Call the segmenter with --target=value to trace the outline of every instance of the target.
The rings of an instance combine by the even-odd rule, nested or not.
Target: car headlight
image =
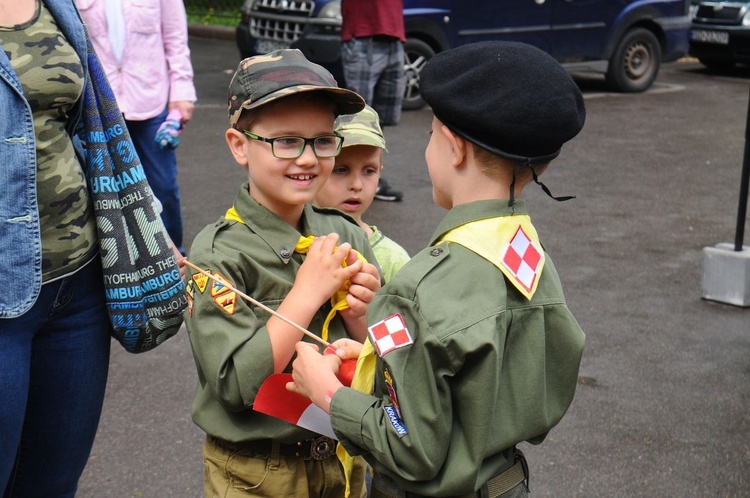
[[[742,21],[742,25],[745,27],[750,27],[750,10],[748,10],[743,16]]]
[[[342,19],[341,12],[341,2],[337,0],[328,3],[321,9],[318,15],[319,18],[325,18],[338,20],[340,23]]]

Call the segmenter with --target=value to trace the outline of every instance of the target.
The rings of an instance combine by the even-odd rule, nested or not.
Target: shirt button
[[[431,249],[430,255],[434,257],[440,256],[443,252],[443,249],[438,247]]]
[[[281,249],[280,253],[281,257],[285,259],[289,259],[292,255],[292,251],[288,248],[285,247]]]

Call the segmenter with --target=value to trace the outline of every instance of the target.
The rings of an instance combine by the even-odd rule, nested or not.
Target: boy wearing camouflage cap
[[[330,174],[341,147],[341,137],[335,134],[333,125],[336,115],[361,111],[365,102],[356,94],[338,87],[329,72],[306,60],[298,50],[283,50],[242,60],[229,86],[229,128],[224,136],[235,161],[245,169],[248,177],[225,215],[198,234],[189,253],[191,262],[330,342],[350,336],[363,341],[366,331],[364,311],[381,284],[376,266],[357,259],[356,249],[369,262],[376,261],[365,236],[355,222],[334,210],[322,210],[309,205]],[[234,290],[188,269],[188,292],[191,299],[186,321],[199,379],[192,410],[193,421],[208,434],[203,450],[205,496],[258,497],[302,496],[339,498],[344,493],[344,471],[334,452],[335,441],[281,420],[253,411],[254,399],[265,378],[289,369],[295,343],[307,337],[288,323],[243,300]],[[346,283],[348,308],[336,313],[328,325],[323,325],[330,310],[329,299]],[[364,496],[364,461],[354,481],[356,497]],[[307,236],[317,236],[310,245]]]
[[[367,104],[364,109],[358,113],[338,116],[334,124],[335,132],[344,138],[342,152],[336,157],[334,169],[328,180],[315,197],[315,204],[319,206],[335,208],[353,217],[367,235],[381,269],[383,279],[388,282],[403,265],[410,259],[405,249],[382,233],[376,226],[370,226],[361,219],[373,201],[382,169],[383,151],[387,151],[384,135],[380,126],[377,112]]]
[[[529,218],[524,201],[517,198],[528,183],[534,181],[583,126],[585,114],[581,92],[560,65],[547,54],[529,45],[507,42],[483,42],[445,51],[431,59],[420,74],[420,92],[433,109],[431,136],[425,154],[436,204],[449,210],[426,249],[419,253],[376,295],[367,312],[373,356],[363,354],[368,348],[346,340],[337,344],[352,353],[363,350],[353,384],[365,386],[363,392],[342,386],[334,376],[339,358],[318,356],[308,345],[298,344],[291,389],[307,396],[331,415],[333,429],[350,455],[363,455],[374,470],[372,497],[516,497],[528,495],[528,466],[516,445],[523,442],[540,444],[565,413],[573,399],[584,341],[583,332],[566,305],[558,275]],[[365,377],[367,361],[374,363],[372,380]]]

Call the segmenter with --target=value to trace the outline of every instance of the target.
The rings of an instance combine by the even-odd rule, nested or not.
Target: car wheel
[[[647,90],[652,84],[658,73],[661,60],[661,50],[658,40],[652,32],[644,28],[636,28],[627,32],[620,41],[610,60],[606,80],[612,89],[622,92],[641,92]]]
[[[407,110],[416,110],[421,108],[426,104],[419,94],[419,75],[426,62],[435,55],[434,50],[426,43],[420,40],[408,37],[404,46],[405,58],[405,74],[406,82],[402,109]]]

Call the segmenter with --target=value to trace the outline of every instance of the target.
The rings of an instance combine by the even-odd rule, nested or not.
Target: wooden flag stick
[[[280,319],[303,333],[310,338],[325,346],[326,348],[330,346],[328,342],[299,325],[286,317],[263,304],[241,291],[222,278],[213,275],[190,262],[186,259],[181,259],[185,264],[196,271],[197,271],[216,282],[235,292],[242,297],[253,304],[261,308],[270,314]]]

